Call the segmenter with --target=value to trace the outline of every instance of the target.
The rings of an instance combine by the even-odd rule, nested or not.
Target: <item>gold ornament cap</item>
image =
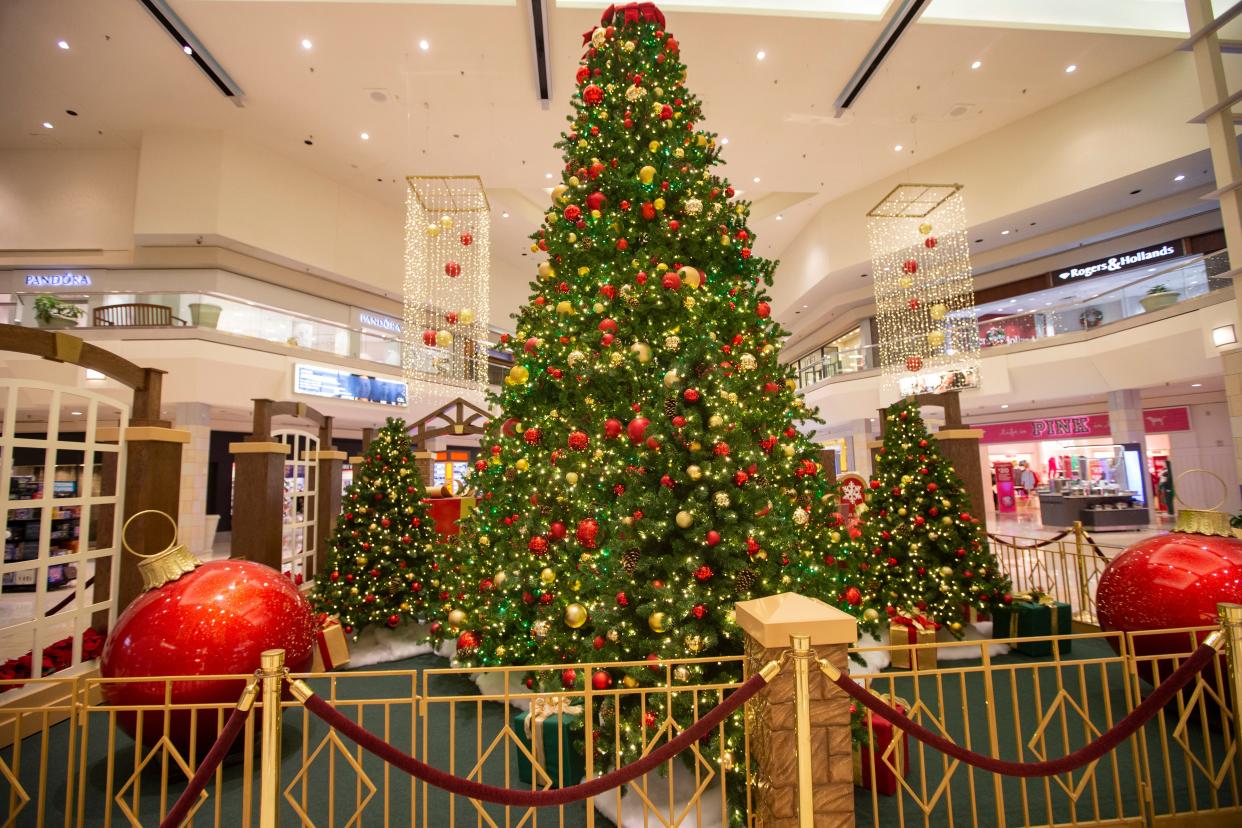
[[[1216,510],[1224,503],[1228,487],[1220,476],[1206,469],[1194,468],[1181,472],[1174,480],[1174,499],[1183,505],[1177,512],[1174,530],[1178,532],[1214,536],[1233,537],[1234,533],[1230,525],[1230,515]],[[1222,486],[1222,495],[1219,501],[1208,509],[1191,508],[1176,492],[1178,483],[1186,474],[1199,473],[1215,478]]]
[[[127,519],[122,528],[122,544],[124,549],[139,558],[138,568],[143,578],[143,591],[151,591],[171,582],[192,571],[203,563],[195,557],[179,542],[177,525],[171,516],[164,512],[152,509],[138,512]],[[159,552],[143,554],[139,552],[129,545],[126,535],[131,523],[138,518],[148,514],[160,515],[170,522],[173,529],[173,538],[168,547]]]

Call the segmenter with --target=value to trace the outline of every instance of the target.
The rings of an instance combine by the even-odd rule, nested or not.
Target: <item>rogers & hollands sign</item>
[[[1108,414],[1089,415],[1076,415],[1032,420],[990,424],[978,426],[984,433],[980,443],[1004,443],[1038,441],[1062,438],[1076,439],[1080,438],[1111,437]],[[1185,406],[1143,410],[1145,433],[1159,433],[1190,430],[1189,411]]]
[[[1074,266],[1064,270],[1053,272],[1054,280],[1066,281],[1089,278],[1100,273],[1112,273],[1156,261],[1167,260],[1183,254],[1183,243],[1179,240],[1132,251],[1103,259]]]

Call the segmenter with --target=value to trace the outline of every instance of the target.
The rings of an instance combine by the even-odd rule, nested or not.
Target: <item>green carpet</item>
[[[1138,751],[1130,742],[1102,760],[1076,803],[1055,781],[1002,779],[958,766],[926,825],[999,824],[998,795],[1006,824],[1044,824],[1140,817]],[[997,745],[1004,758],[1037,759],[1025,745],[1057,694],[1054,670],[1041,666],[1037,683],[1029,670],[1021,670],[1017,687],[1007,666],[1048,662],[1016,654],[994,659],[993,681],[996,698]],[[379,789],[358,825],[377,825],[386,801],[391,824],[411,825],[411,799],[416,800],[419,826],[470,826],[484,824],[470,801],[430,789],[425,801],[421,783],[413,793],[407,776],[385,768],[382,762],[364,753],[361,766]],[[437,766],[465,776],[509,715],[498,703],[458,702],[429,716],[425,757]],[[953,739],[964,744],[968,728],[973,746],[986,750],[989,743],[982,673],[969,671],[980,662],[943,662],[941,668],[963,672],[922,678],[922,697]],[[1151,793],[1156,814],[1233,804],[1231,782],[1227,780],[1214,801],[1211,783],[1188,764],[1179,748],[1166,758],[1161,751],[1158,725],[1144,730],[1154,777]],[[308,811],[316,825],[345,825],[355,809],[358,791],[353,770],[339,753],[331,760],[326,749],[312,765],[304,789]],[[1101,731],[1109,724],[1108,695],[1112,722],[1124,715],[1122,668],[1118,664],[1061,667],[1075,700],[1085,699],[1090,721]],[[129,824],[115,803],[106,802],[105,713],[92,718],[87,767],[85,825],[102,826],[109,807],[113,826]],[[869,790],[855,789],[858,826],[924,825],[922,813],[909,795],[873,798]],[[64,814],[68,724],[52,727],[47,744],[49,781],[44,825],[62,825]],[[313,749],[325,735],[324,725],[293,709],[285,716],[283,784],[288,785],[299,769],[303,739]],[[241,826],[243,770],[239,762],[227,766],[219,803],[213,785],[199,825],[210,825],[219,806],[221,825]],[[409,705],[394,705],[386,721],[381,708],[369,707],[363,723],[403,749],[410,749],[412,724]],[[338,698],[410,698],[409,678],[368,678],[339,682]],[[913,746],[908,782],[918,791],[934,791],[945,773],[941,755]],[[1063,731],[1058,718],[1048,732],[1047,750],[1053,757],[1082,746],[1089,738],[1076,711]],[[139,818],[144,826],[157,825],[159,762],[144,774]],[[1197,755],[1220,766],[1222,735],[1195,723],[1187,732]],[[37,790],[40,737],[23,742],[19,777],[27,790]],[[580,826],[586,824],[583,804],[539,811],[536,825]],[[433,696],[477,696],[477,688],[466,676],[436,676],[430,687]],[[505,750],[495,750],[482,768],[482,781],[504,784]],[[1079,640],[1070,661],[1112,656],[1105,642]],[[445,660],[432,655],[384,665],[384,669],[417,670],[447,666]],[[517,825],[521,811],[486,806],[498,825]],[[895,692],[912,703],[916,697],[912,678],[896,679]],[[13,824],[40,825],[33,801]],[[282,800],[282,825],[300,825],[295,811]],[[133,741],[118,733],[117,747],[128,761]],[[1165,713],[1167,732],[1176,724],[1176,702]],[[971,818],[971,788],[978,803],[978,823]],[[330,764],[335,770],[335,797],[329,795]],[[8,799],[9,784],[0,778],[0,795]],[[14,751],[9,746],[0,756],[11,765]],[[416,745],[423,756],[424,734],[418,732]],[[612,825],[597,814],[596,825]],[[257,825],[257,797],[251,810]]]

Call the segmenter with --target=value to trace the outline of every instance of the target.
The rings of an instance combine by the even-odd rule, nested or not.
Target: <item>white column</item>
[[[190,442],[183,447],[179,513],[179,526],[181,541],[192,554],[204,559],[210,558],[212,550],[206,548],[205,532],[206,526],[207,483],[210,445],[210,407],[203,403],[177,403],[174,408],[174,427],[188,431],[191,436]]]

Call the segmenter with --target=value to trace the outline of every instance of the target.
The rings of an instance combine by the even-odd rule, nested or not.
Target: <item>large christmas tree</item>
[[[437,537],[423,501],[425,494],[423,483],[413,461],[411,445],[404,421],[390,417],[368,448],[364,459],[344,497],[342,512],[329,542],[326,572],[317,578],[314,604],[319,611],[338,616],[345,632],[354,635],[367,626],[382,625],[395,628],[404,622],[423,617],[430,589],[429,576],[435,563],[432,551]]]
[[[884,558],[875,569],[879,577],[866,580],[865,587],[884,603],[889,614],[914,613],[926,615],[960,637],[968,608],[989,613],[1009,590],[1009,584],[987,546],[986,535],[979,517],[971,514],[968,496],[953,467],[940,454],[936,439],[929,435],[916,403],[907,399],[895,403],[886,410],[882,447],[876,459],[864,526],[874,552]]]
[[[835,601],[862,616],[866,610],[846,537],[834,548],[827,521],[833,507],[816,461],[817,451],[798,428],[810,416],[794,392],[791,370],[776,360],[785,331],[771,319],[766,293],[775,264],[752,254],[755,237],[746,225],[750,207],[712,169],[721,159],[714,133],[700,129],[700,101],[688,88],[677,42],[650,3],[619,9],[591,33],[579,68],[570,126],[558,143],[566,165],[531,250],[546,254],[509,344],[516,361],[495,404],[502,410],[483,441],[484,455],[470,481],[480,490],[480,507],[464,524],[460,547],[443,571],[439,635],[457,640],[459,660],[467,664],[531,664],[740,654],[743,641],[731,613],[736,600],[790,590]],[[650,670],[597,672],[595,686],[650,681]],[[532,686],[579,687],[584,677],[570,672],[532,676]],[[684,677],[704,679],[707,665],[693,665]]]

